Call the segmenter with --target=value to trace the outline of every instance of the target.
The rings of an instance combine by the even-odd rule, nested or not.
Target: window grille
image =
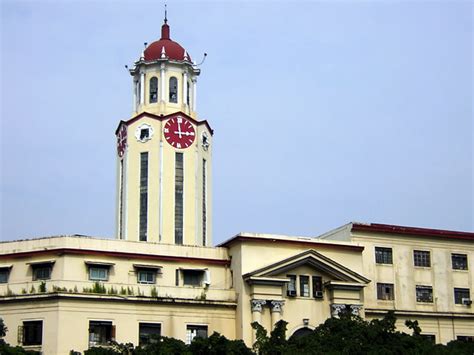
[[[379,264],[391,264],[393,263],[392,256],[392,248],[379,247],[375,247],[375,251],[376,263]]]
[[[175,156],[175,243],[180,245],[183,244],[183,207],[184,199],[183,201],[184,178],[183,153],[179,153],[177,152]]]
[[[414,265],[418,267],[430,267],[430,253],[431,252],[427,251],[414,250]]]
[[[451,255],[452,259],[452,268],[456,270],[468,270],[467,254],[453,254]]]
[[[377,299],[380,300],[394,300],[394,286],[393,284],[385,283],[377,283]]]
[[[148,191],[148,152],[141,152],[140,155],[140,182],[139,221],[139,241],[147,241],[147,225]]]

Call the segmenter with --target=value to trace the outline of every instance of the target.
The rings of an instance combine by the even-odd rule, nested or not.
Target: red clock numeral
[[[184,118],[180,116],[176,116],[169,119],[166,123],[163,130],[164,136],[167,142],[172,146],[178,149],[185,149],[191,146],[195,139],[195,131],[193,126],[191,122]]]

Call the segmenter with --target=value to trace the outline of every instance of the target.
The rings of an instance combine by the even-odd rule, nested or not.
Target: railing
[[[179,299],[235,302],[236,298],[235,291],[230,289],[223,289],[213,288],[211,283],[210,287],[174,286],[165,286],[158,284],[130,284],[90,281],[60,280],[46,280],[42,281],[32,281],[20,283],[9,283],[0,285],[0,296],[8,296],[29,295],[56,292],[76,294],[86,294],[115,295],[127,297],[169,298],[174,299]]]

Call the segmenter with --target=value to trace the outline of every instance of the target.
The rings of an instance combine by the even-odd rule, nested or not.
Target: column
[[[361,308],[362,310],[362,305],[350,305],[350,308],[352,315],[359,316],[360,314]]]
[[[164,102],[165,100],[165,64],[161,64],[160,72],[161,92],[161,101]]]
[[[193,85],[193,89],[192,102],[192,111],[196,112],[197,102],[197,79],[195,78],[194,77],[192,81]]]
[[[145,74],[143,71],[140,76],[140,104],[143,105],[145,101]]]
[[[345,311],[346,309],[346,305],[344,304],[331,304],[331,314],[332,316],[337,318],[341,312]]]
[[[272,326],[274,326],[281,318],[282,309],[284,302],[285,301],[277,300],[272,300],[271,303],[271,318]]]
[[[187,96],[188,78],[187,73],[188,72],[184,71],[183,76],[183,86],[182,103],[185,108],[187,105]]]
[[[137,110],[137,81],[134,80],[133,83],[133,111],[136,112]]]
[[[252,320],[252,324],[253,322],[257,322],[261,325],[261,317],[262,307],[267,303],[266,300],[252,299],[251,302]],[[252,343],[255,343],[256,339],[256,332],[254,329],[252,332]]]

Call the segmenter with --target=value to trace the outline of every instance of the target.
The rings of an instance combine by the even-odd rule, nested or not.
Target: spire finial
[[[164,23],[167,24],[167,4],[165,3],[164,7],[165,5],[165,14]]]

